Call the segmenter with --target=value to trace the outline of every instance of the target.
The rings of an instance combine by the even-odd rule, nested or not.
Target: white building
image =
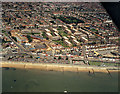
[[[71,30],[67,29],[65,29],[65,31],[67,34],[71,34]]]
[[[51,31],[49,29],[45,29],[45,31],[50,33]]]
[[[58,30],[54,28],[52,28],[53,31],[58,33]]]
[[[67,41],[69,40],[64,40],[65,44],[68,46],[72,46],[71,42]]]
[[[72,33],[74,33],[78,31],[77,29],[73,28],[72,31]]]
[[[83,42],[87,42],[89,40],[84,37],[82,37],[79,39]]]
[[[65,36],[63,36],[64,41],[65,40],[67,40],[69,39]]]
[[[55,37],[56,36],[58,36],[60,35],[56,32],[54,32]]]
[[[77,40],[73,40],[73,42],[75,45],[79,45],[80,44]]]
[[[46,36],[51,39],[52,37],[51,33],[48,33],[47,31]]]
[[[73,36],[71,36],[70,39],[74,40],[77,39]]]

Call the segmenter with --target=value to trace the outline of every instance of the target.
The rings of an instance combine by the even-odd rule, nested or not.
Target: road
[[[29,51],[23,47],[14,40],[13,40],[9,34],[7,33],[10,31],[4,30],[7,32],[5,32],[8,36],[7,37],[13,42],[14,42],[15,45],[19,47],[18,48],[21,50],[21,53],[26,53],[33,56],[35,55],[31,54],[33,53]]]

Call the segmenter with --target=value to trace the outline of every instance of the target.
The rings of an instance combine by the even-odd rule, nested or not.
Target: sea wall
[[[65,71],[80,72],[88,72],[92,73],[97,72],[102,72],[107,73],[112,72],[116,72],[120,71],[120,70],[117,70],[117,68],[118,67],[102,67],[88,66],[81,66],[75,65],[61,64],[45,64],[41,63],[37,64],[39,63],[34,63],[20,62],[2,62],[2,67],[8,67],[21,68],[25,68],[34,69],[32,68],[36,69],[35,68],[37,69],[51,71]],[[116,69],[116,70],[109,70],[111,69]]]

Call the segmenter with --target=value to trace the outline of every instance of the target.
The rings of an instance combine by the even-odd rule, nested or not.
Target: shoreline
[[[37,69],[49,71],[59,71],[64,72],[64,71],[79,72],[87,72],[95,74],[93,73],[98,72],[102,72],[107,73],[116,72],[120,72],[120,69],[119,71],[118,67],[104,67],[90,66],[82,66],[76,65],[62,64],[56,64],[52,63],[54,64],[42,63],[35,63],[21,62],[2,61],[1,66],[1,67],[5,68],[3,67],[18,68],[33,69]]]

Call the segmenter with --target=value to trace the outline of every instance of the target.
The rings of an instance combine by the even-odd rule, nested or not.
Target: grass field
[[[65,44],[64,44],[62,40],[53,40],[56,42],[59,44],[60,44],[64,47],[70,47],[68,46]]]
[[[101,66],[103,65],[108,66],[116,66],[118,64],[114,63],[106,63],[100,62],[96,62],[92,61],[94,62],[90,61],[89,62],[90,65]]]
[[[68,34],[67,34],[62,30],[60,30],[59,33],[61,36],[68,36]]]

